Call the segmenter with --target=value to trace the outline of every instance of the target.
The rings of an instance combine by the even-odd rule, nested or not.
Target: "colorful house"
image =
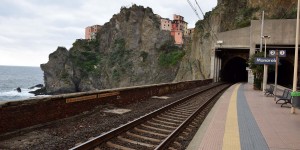
[[[85,39],[92,40],[90,39],[95,39],[96,38],[96,34],[100,29],[101,31],[102,26],[100,25],[92,25],[94,26],[89,26],[85,28]]]
[[[187,27],[188,23],[184,21],[184,17],[183,17],[179,15],[174,14],[173,16],[173,20],[171,20],[167,18],[161,18],[161,30],[166,30],[171,31],[171,34],[174,38],[176,46],[177,45],[182,45],[184,43],[183,38],[190,35],[189,32],[193,32],[192,31],[187,29]]]
[[[194,28],[190,28],[189,27],[188,32],[186,36],[187,37],[192,37],[194,33]]]
[[[172,21],[170,19],[166,18],[162,18],[160,19],[161,21],[161,30],[166,30],[171,31],[172,29]]]

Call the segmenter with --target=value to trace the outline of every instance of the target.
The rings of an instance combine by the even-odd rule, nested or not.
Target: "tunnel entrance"
[[[280,64],[278,66],[278,76],[277,81],[278,85],[280,85],[291,88],[293,83],[293,70],[294,72],[293,64],[290,62],[284,59],[280,59]],[[269,66],[268,73],[268,83],[273,84],[275,83],[275,66],[273,65],[274,66]]]
[[[248,78],[248,73],[246,69],[246,68],[248,65],[245,59],[238,57],[236,57],[231,59],[227,62],[222,70],[222,72],[221,77],[222,81],[234,83],[239,82],[247,82]]]

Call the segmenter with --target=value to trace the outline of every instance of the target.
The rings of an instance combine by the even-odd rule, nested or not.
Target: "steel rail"
[[[202,111],[220,94],[215,94],[214,96],[205,102],[205,103],[198,107],[198,109],[192,114],[176,129],[166,138],[165,137],[164,141],[159,144],[155,149],[156,150],[163,150],[167,149],[172,142],[177,138],[179,134],[183,132],[186,128],[199,114]],[[223,91],[228,88],[227,87],[221,90],[222,91]]]
[[[85,142],[78,145],[74,147],[70,148],[70,150],[87,150],[92,149],[96,147],[125,132],[137,126],[154,117],[171,108],[188,100],[198,95],[199,94],[224,84],[225,83],[221,83],[219,84],[213,85],[192,94],[178,100],[159,109],[144,115],[119,127],[98,136]]]

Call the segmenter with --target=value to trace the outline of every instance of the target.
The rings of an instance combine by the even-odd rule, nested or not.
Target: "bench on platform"
[[[274,93],[274,85],[270,85],[268,89],[264,89],[264,95],[270,96],[268,95],[274,95],[273,91]]]
[[[278,103],[279,101],[283,101],[285,102],[281,103],[278,104],[281,104],[281,107],[286,104],[291,104],[291,97],[292,99],[291,94],[292,91],[287,89],[286,88],[281,96],[277,95],[275,96],[278,98],[279,98],[276,102],[277,105]]]

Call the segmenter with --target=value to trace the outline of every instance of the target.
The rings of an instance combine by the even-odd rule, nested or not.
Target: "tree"
[[[263,69],[264,69],[263,65],[259,64],[255,64],[254,61],[256,57],[264,57],[264,52],[260,52],[253,54],[250,58],[248,64],[249,64],[249,68],[252,70],[254,77],[254,87],[258,89],[261,89],[261,83],[263,79]]]

